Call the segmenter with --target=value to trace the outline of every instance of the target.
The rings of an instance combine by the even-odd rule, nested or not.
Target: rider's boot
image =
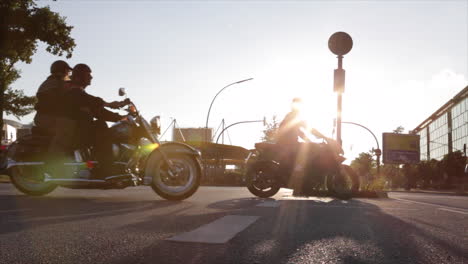
[[[91,172],[92,178],[104,180],[109,178],[113,176],[125,175],[130,174],[125,170],[125,166],[120,164],[114,164],[110,166],[104,166],[95,168],[91,170]]]

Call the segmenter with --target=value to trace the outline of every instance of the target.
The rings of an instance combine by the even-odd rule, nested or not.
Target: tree
[[[65,52],[67,58],[71,58],[73,50],[76,45],[74,40],[70,35],[72,28],[65,23],[65,18],[56,13],[51,11],[49,7],[37,7],[33,0],[6,0],[0,2],[0,127],[3,127],[3,113],[11,114],[17,117],[17,118],[31,112],[34,101],[34,97],[25,96],[22,91],[13,89],[9,86],[20,77],[20,71],[15,68],[15,64],[19,62],[32,63],[32,57],[37,50],[38,42],[40,41],[46,44],[46,51],[55,55],[62,56]],[[0,141],[4,135],[0,132]]]
[[[433,169],[434,170],[432,166],[431,161],[425,160],[421,160],[419,164],[417,164],[417,168],[418,180],[422,182],[421,183],[422,188],[427,188],[431,187],[431,182],[433,173]]]
[[[393,129],[393,133],[395,133],[399,134],[403,133],[404,129],[404,127],[402,126],[398,126],[394,131]]]
[[[441,166],[448,177],[445,184],[448,187],[450,187],[451,183],[455,182],[455,178],[459,178],[463,177],[466,159],[461,151],[457,151],[446,154],[440,162],[441,162]]]
[[[372,179],[372,172],[375,167],[376,169],[376,163],[371,152],[363,152],[359,154],[357,158],[356,158],[352,161],[350,166],[357,172],[359,176],[363,177],[364,176],[366,180],[366,186],[367,184],[368,186]]]
[[[277,132],[279,128],[279,123],[275,116],[273,116],[272,121],[266,123],[266,129],[264,130],[263,131],[264,134],[261,139],[264,142],[275,142],[275,137]]]
[[[403,174],[399,164],[387,164],[389,163],[382,165],[382,175],[391,182],[390,186],[393,188],[397,188],[404,187],[405,185],[406,180]]]

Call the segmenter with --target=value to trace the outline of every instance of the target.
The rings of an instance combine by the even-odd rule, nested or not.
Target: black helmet
[[[88,65],[80,63],[80,64],[75,65],[72,71],[72,75],[78,74],[79,75],[83,74],[84,73],[88,73],[92,72],[90,67]]]
[[[62,60],[57,60],[51,64],[50,71],[51,74],[65,74],[67,70],[72,70],[72,69],[68,64],[68,63]]]
[[[79,64],[75,65],[72,71],[72,75],[71,79],[73,83],[86,87],[86,86],[90,85],[90,83],[91,79],[86,77],[88,75],[90,75],[91,71],[90,67],[88,65],[84,64]]]

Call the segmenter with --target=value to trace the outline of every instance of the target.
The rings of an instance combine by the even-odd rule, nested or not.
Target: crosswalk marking
[[[228,215],[214,221],[208,224],[202,226],[192,231],[180,234],[165,240],[179,242],[200,243],[219,244],[223,244],[227,242],[237,234],[245,229],[256,221],[260,216],[250,216],[232,215]]]

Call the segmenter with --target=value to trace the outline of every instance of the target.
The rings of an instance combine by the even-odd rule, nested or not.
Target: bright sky
[[[289,111],[292,98],[300,96],[310,105],[309,115],[313,126],[331,137],[333,120],[336,115],[336,96],[333,92],[333,71],[337,66],[337,59],[328,49],[328,39],[334,32],[345,31],[353,37],[354,47],[345,57],[343,66],[346,71],[346,88],[343,98],[343,121],[356,122],[368,127],[377,135],[380,145],[383,132],[390,132],[401,124],[407,131],[415,127],[468,84],[468,1],[255,1],[171,1],[41,1],[40,5],[50,5],[51,9],[66,17],[67,23],[74,26],[72,33],[77,45],[69,64],[86,63],[93,69],[94,80],[88,91],[109,101],[118,100],[117,91],[119,87],[126,87],[129,96],[137,105],[146,118],[161,114],[164,130],[175,117],[180,127],[204,127],[209,106],[216,93],[227,84],[247,78],[255,79],[223,90],[213,105],[208,125],[216,129],[224,118],[227,125],[238,121],[270,119],[276,114],[280,120]],[[41,45],[31,64],[21,64],[22,78],[12,86],[32,96],[42,81],[47,77],[50,63],[59,58],[47,53]],[[372,135],[360,127],[343,124],[342,135],[346,155],[349,161],[376,146]],[[250,148],[260,139],[263,127],[261,123],[236,125],[228,130],[232,144]],[[33,115],[29,115],[20,120],[25,123],[32,121]],[[163,139],[171,139],[171,133],[167,133]]]

